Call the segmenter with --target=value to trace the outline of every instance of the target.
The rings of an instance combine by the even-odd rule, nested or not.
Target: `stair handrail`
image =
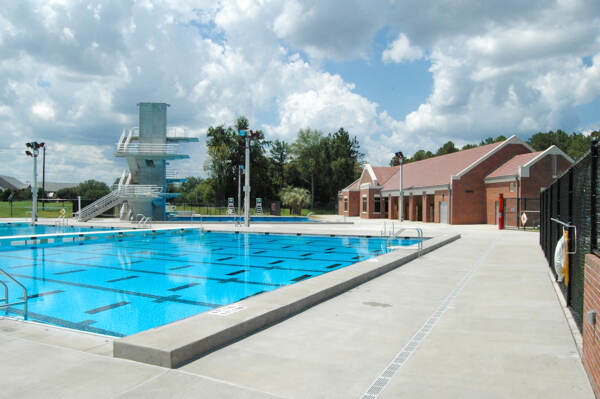
[[[24,309],[23,310],[23,316],[26,321],[27,319],[27,303],[28,299],[27,288],[6,271],[0,267],[0,272],[23,290],[24,295],[23,296],[24,300],[16,302],[9,303],[8,300],[9,299],[8,292],[8,287],[5,282],[0,280],[0,284],[4,287],[5,295],[5,299],[0,300],[0,302],[5,302],[4,304],[0,303],[0,308],[2,307],[6,308],[6,314],[8,314],[8,310],[9,306],[13,306],[23,304]]]

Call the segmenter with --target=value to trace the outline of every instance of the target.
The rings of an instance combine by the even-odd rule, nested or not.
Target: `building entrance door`
[[[440,223],[448,223],[448,202],[444,201],[440,202]]]

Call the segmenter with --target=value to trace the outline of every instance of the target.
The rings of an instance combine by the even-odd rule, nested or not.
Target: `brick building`
[[[495,223],[494,212],[495,203],[490,198],[506,188],[510,196],[511,183],[508,179],[519,185],[517,192],[538,197],[541,187],[545,187],[562,171],[566,170],[573,160],[554,146],[543,152],[536,152],[526,143],[514,135],[504,141],[406,164],[402,168],[402,178],[403,220],[443,223],[462,224]],[[398,208],[400,193],[400,166],[386,167],[376,167],[366,164],[360,178],[339,192],[339,215],[363,217],[397,219],[399,215]]]

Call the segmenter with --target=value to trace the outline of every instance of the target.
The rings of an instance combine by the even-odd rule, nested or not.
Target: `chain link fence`
[[[557,278],[554,266],[554,255],[556,244],[563,235],[564,230],[568,230],[570,239],[568,248],[569,274],[569,284],[559,283],[571,312],[580,330],[582,330],[583,315],[585,255],[589,253],[598,251],[598,226],[600,222],[598,187],[598,143],[594,139],[590,151],[550,186],[541,193],[540,236],[540,244],[553,273]]]

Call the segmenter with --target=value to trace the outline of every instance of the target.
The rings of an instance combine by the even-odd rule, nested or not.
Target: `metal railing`
[[[388,229],[386,221],[384,223],[384,227],[380,233],[381,237],[387,237],[386,248],[390,248],[392,240],[400,238],[402,233],[407,230],[413,230],[417,232],[417,241],[418,239],[417,248],[417,252],[418,256],[421,256],[423,251],[423,240],[424,236],[421,228],[413,226],[399,226],[397,230],[395,228],[395,224],[392,222],[390,227]]]
[[[136,218],[136,224],[142,226],[150,228],[152,228],[152,223],[151,225],[152,219],[152,217],[143,215],[144,214],[137,214],[135,220]]]
[[[163,191],[163,187],[155,185],[144,185],[130,184],[121,186],[117,185],[112,185],[113,192],[123,197],[154,197],[160,195]]]
[[[165,143],[119,143],[117,146],[117,154],[139,154],[160,155],[164,154],[171,155],[176,154],[177,144]]]
[[[9,307],[17,305],[23,305],[23,316],[26,321],[27,319],[27,306],[28,296],[26,287],[18,281],[11,275],[1,268],[0,269],[0,273],[5,276],[23,290],[23,301],[19,301],[10,303],[9,300],[9,292],[7,284],[4,281],[0,280],[0,284],[4,287],[4,299],[0,300],[0,308],[5,308],[6,315],[8,313]]]

